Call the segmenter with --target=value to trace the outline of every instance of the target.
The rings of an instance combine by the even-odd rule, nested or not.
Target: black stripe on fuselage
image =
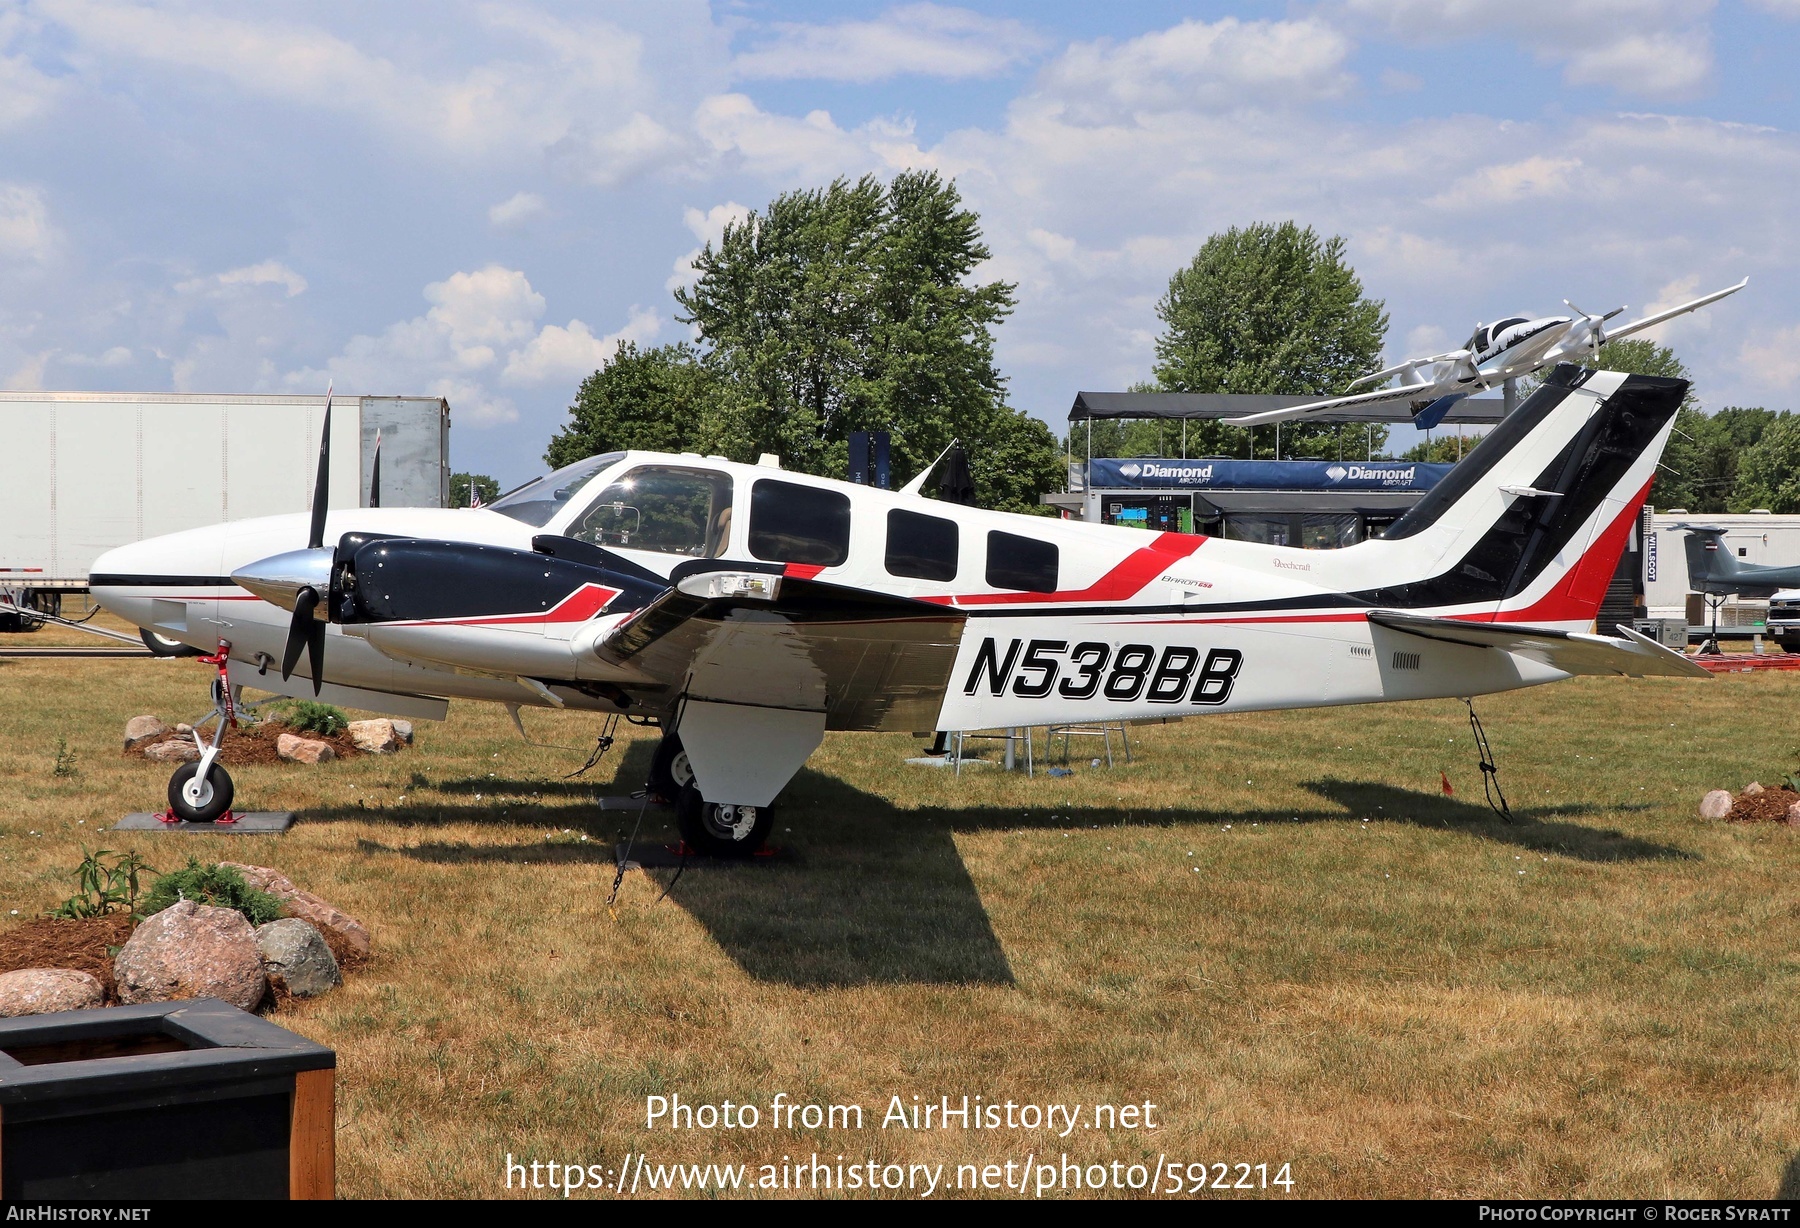
[[[151,575],[146,574],[94,574],[89,577],[89,588],[112,587],[189,587],[239,589],[238,585],[228,577],[218,576]]]

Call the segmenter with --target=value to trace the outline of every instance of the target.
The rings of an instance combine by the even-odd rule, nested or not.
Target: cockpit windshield
[[[1487,348],[1490,334],[1488,327],[1484,326],[1477,328],[1466,343],[1465,348],[1472,353],[1479,354]]]
[[[506,493],[490,505],[490,509],[534,526],[543,526],[567,505],[569,501],[597,474],[621,461],[625,452],[611,452],[573,463]]]

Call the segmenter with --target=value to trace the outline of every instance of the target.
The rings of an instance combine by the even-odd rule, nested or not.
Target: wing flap
[[[641,676],[644,686],[708,701],[826,712],[828,729],[907,731],[934,728],[952,672],[965,617],[960,610],[784,575],[771,599],[704,596],[673,586],[594,648],[603,660]]]
[[[1469,622],[1374,610],[1367,616],[1371,623],[1424,638],[1472,646],[1492,648],[1528,658],[1573,675],[1669,676],[1711,678],[1712,674],[1688,658],[1662,646],[1626,626],[1616,627],[1622,638],[1508,624]]]

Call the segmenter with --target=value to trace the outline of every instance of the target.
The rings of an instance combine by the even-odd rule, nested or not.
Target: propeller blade
[[[315,696],[321,694],[323,671],[323,660],[326,632],[326,623],[313,620],[310,625],[308,639],[308,652],[311,677]]]
[[[376,508],[381,506],[380,482],[382,433],[378,428],[375,446],[370,486],[369,507]]]
[[[284,681],[290,678],[303,648],[308,645],[315,620],[313,615],[320,599],[318,591],[309,585],[300,589],[296,595],[292,619],[281,663],[281,676]],[[317,677],[317,658],[315,657],[315,677]]]
[[[319,549],[323,544],[327,508],[331,430],[331,413],[332,391],[328,385],[318,466],[312,501],[308,549]]]

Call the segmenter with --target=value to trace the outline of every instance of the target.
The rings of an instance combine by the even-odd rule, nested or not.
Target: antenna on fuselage
[[[922,490],[927,480],[953,449],[959,446],[959,439],[953,439],[930,464],[922,470],[902,488],[899,493],[923,497]]]

